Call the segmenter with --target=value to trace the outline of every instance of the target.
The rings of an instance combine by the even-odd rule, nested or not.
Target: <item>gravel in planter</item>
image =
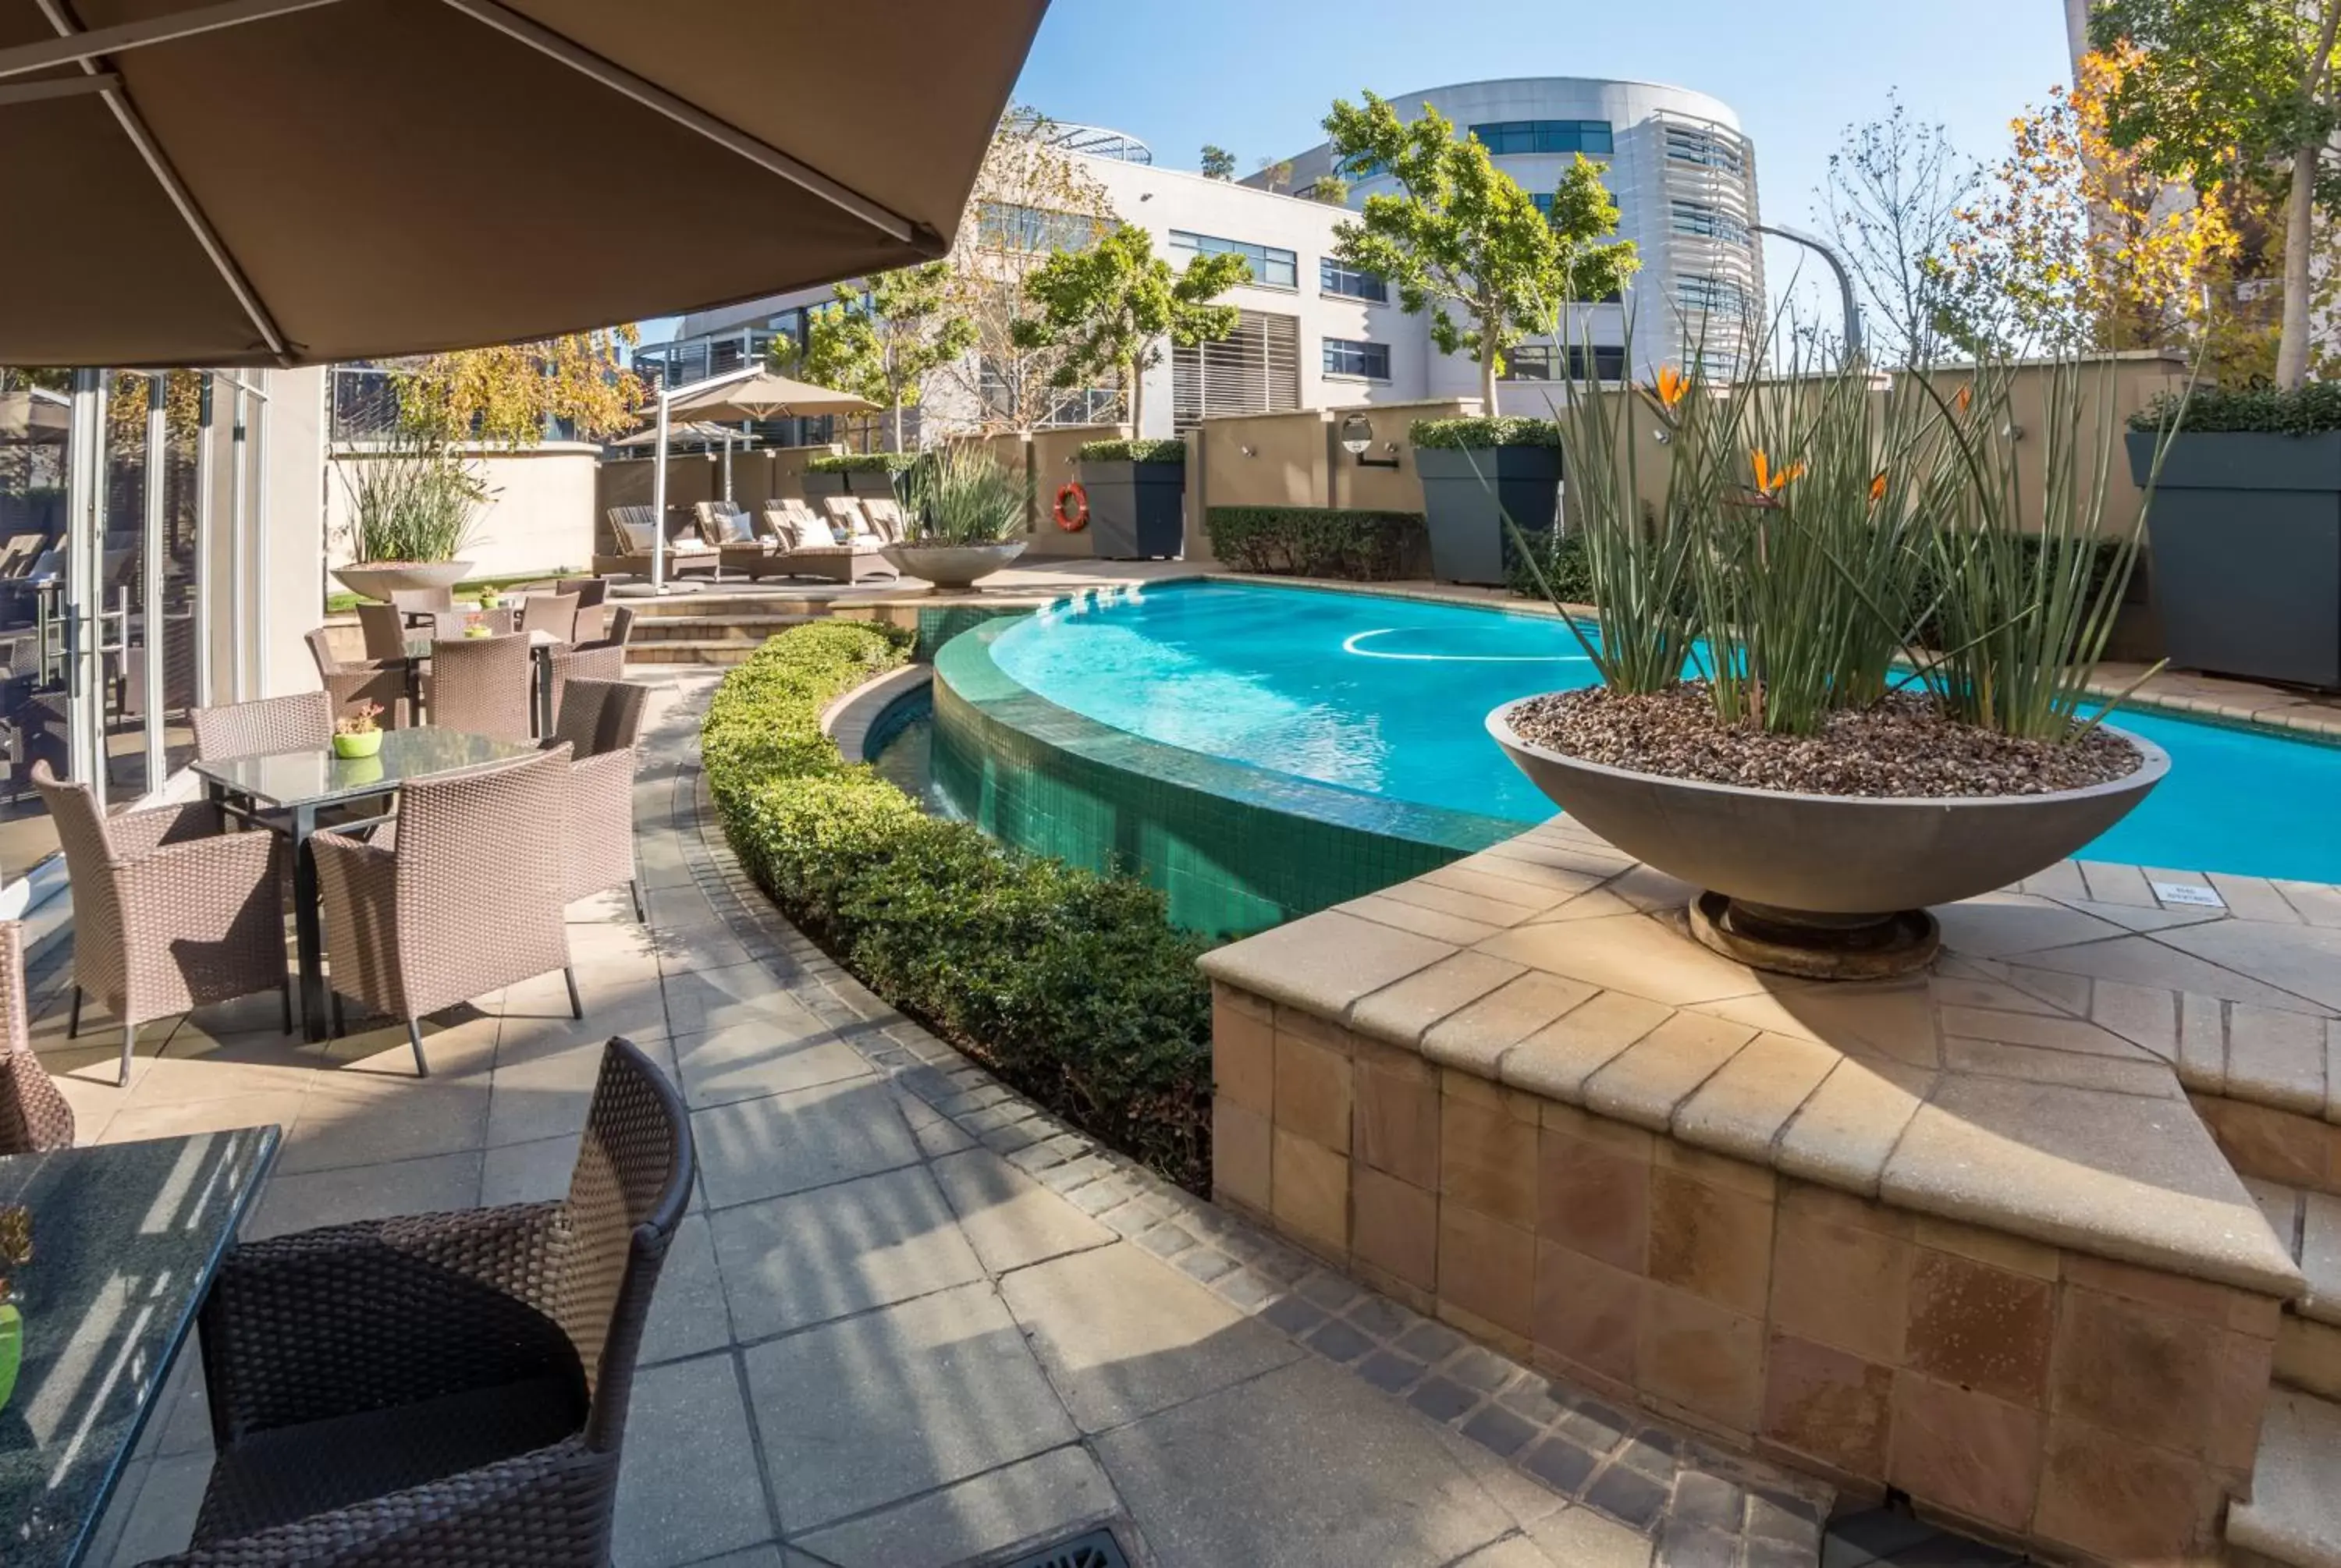
[[[1790,792],[1862,797],[1961,797],[2045,794],[2109,782],[2137,770],[2140,756],[2118,736],[2098,728],[2066,745],[2009,737],[1954,720],[1923,695],[1894,693],[1871,709],[1834,713],[1816,736],[1775,735],[1722,725],[1702,682],[1688,682],[1661,694],[1619,694],[1603,686],[1549,694],[1526,702],[1512,714],[1515,732],[1534,745],[1588,762],[1679,779]]]

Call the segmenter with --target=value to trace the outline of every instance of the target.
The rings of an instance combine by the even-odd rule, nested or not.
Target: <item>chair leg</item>
[[[294,1031],[292,978],[289,970],[280,986],[282,1007],[282,1019],[283,1032],[288,1035]]]
[[[80,1026],[82,1005],[84,993],[80,985],[76,982],[72,988],[68,1029],[68,1039],[77,1037]]]
[[[639,876],[629,879],[628,885],[638,924],[647,924],[647,915]]]
[[[582,1020],[584,1016],[581,994],[574,975],[573,968],[564,968],[563,971],[566,984],[573,1012],[573,1018]]]
[[[335,990],[331,993],[332,1035],[336,1038],[344,1037],[346,1033],[344,1004],[342,994]]]
[[[120,1087],[127,1087],[130,1077],[137,1028],[136,1024],[125,1024],[124,1027],[121,1057],[117,1082]]]
[[[428,1077],[429,1068],[424,1053],[419,1020],[410,1019],[407,1026],[410,1044],[414,1057],[418,1077]]]

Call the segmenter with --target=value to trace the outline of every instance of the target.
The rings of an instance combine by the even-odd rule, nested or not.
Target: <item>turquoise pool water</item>
[[[1591,684],[1597,677],[1569,631],[1554,620],[1354,594],[1234,584],[1195,583],[1083,597],[1041,612],[1000,637],[992,654],[1004,672],[1056,705],[1159,742],[1377,796],[1535,823],[1553,809],[1484,733],[1484,714],[1505,701],[1539,691]],[[2169,868],[2341,882],[2341,748],[2133,710],[2117,720],[2170,752],[2172,772],[2136,812],[2086,850],[2087,857]]]

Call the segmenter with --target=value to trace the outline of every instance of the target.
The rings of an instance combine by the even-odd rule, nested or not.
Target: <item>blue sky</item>
[[[1056,118],[1109,125],[1144,138],[1165,165],[1193,169],[1205,141],[1230,149],[1241,172],[1314,144],[1330,100],[1369,87],[1386,95],[1450,83],[1509,75],[1570,74],[1654,80],[1705,91],[1732,104],[1757,146],[1760,203],[1771,221],[1813,226],[1815,194],[1844,125],[1881,114],[1896,88],[1919,118],[1946,124],[1957,147],[1975,157],[1997,157],[2007,143],[2007,121],[2068,74],[2060,0],[1053,0],[1015,95]],[[1798,258],[1775,242],[1768,254],[1777,287]],[[644,323],[645,342],[671,336],[671,323]]]

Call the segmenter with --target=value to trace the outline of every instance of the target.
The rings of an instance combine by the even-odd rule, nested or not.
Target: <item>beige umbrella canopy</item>
[[[680,390],[669,405],[670,416],[707,420],[764,420],[792,417],[809,417],[874,411],[879,405],[861,397],[799,382],[765,371],[749,378],[719,382],[694,393]]]
[[[802,0],[0,0],[0,210],[35,221],[39,232],[10,248],[0,306],[0,364],[226,366],[378,358],[532,338],[763,297],[942,253],[1047,0],[891,0],[852,11],[851,47],[822,51],[815,67],[780,69],[839,25],[835,6]]]
[[[740,432],[711,422],[700,422],[676,426],[665,434],[669,441],[698,441],[714,442],[739,438]],[[653,446],[661,440],[661,432],[655,425],[610,441],[607,445],[631,449]]]

